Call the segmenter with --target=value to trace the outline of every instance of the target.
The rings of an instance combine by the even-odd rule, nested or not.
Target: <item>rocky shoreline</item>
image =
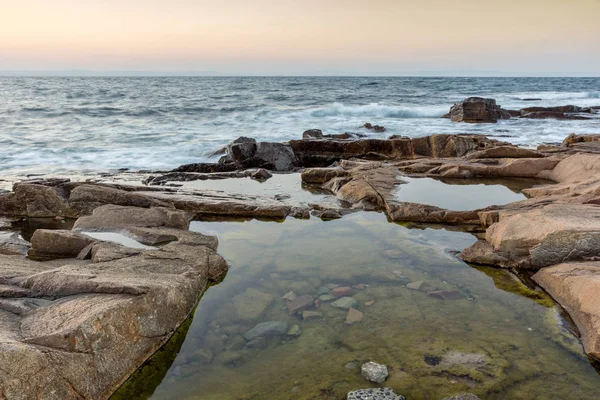
[[[190,164],[162,174],[140,174],[140,185],[59,179],[29,180],[15,183],[12,192],[0,193],[0,210],[5,228],[20,218],[76,219],[72,229],[37,229],[29,241],[7,235],[0,244],[0,399],[96,399],[107,398],[159,348],[189,316],[207,284],[221,280],[229,267],[217,251],[217,238],[188,231],[190,219],[206,217],[284,219],[288,217],[334,219],[359,210],[384,212],[389,221],[448,225],[478,234],[479,241],[458,255],[466,262],[534,272],[533,279],[569,313],[580,333],[588,357],[600,361],[600,247],[600,136],[570,136],[560,145],[549,145],[530,150],[479,135],[436,135],[420,138],[369,139],[348,135],[325,136],[318,130],[309,130],[300,139],[284,143],[257,142],[249,138],[240,138],[221,151],[224,155],[218,163]],[[527,200],[466,211],[449,210],[425,204],[399,201],[396,191],[404,183],[403,176],[463,179],[534,178],[541,184],[524,190]],[[263,181],[271,178],[273,173],[299,172],[303,183],[335,197],[338,202],[301,202],[289,196],[271,197],[195,189],[185,183],[211,179],[252,179]],[[489,122],[505,112],[488,99],[468,100],[453,107],[449,117],[458,122]],[[568,109],[519,111],[520,118],[542,118],[529,113],[575,113],[591,113],[595,110]],[[377,398],[403,398],[387,391]],[[114,235],[111,242],[97,237],[98,233]]]

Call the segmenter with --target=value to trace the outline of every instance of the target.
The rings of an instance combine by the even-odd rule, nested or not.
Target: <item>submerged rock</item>
[[[354,291],[351,287],[345,286],[341,287],[337,287],[331,290],[331,294],[336,297],[342,297],[351,295]]]
[[[351,297],[343,297],[332,303],[331,304],[334,308],[348,309],[356,307],[357,303],[357,300]]]
[[[345,324],[348,325],[352,325],[356,323],[358,323],[362,321],[364,317],[363,313],[353,308],[350,308],[347,313],[346,315]]]
[[[323,318],[323,314],[321,312],[315,311],[304,311],[303,310],[302,315],[303,320],[307,321],[308,320],[321,319]]]
[[[361,373],[364,378],[371,382],[376,383],[381,383],[385,381],[388,375],[388,370],[387,366],[370,361],[366,363],[361,366]]]
[[[454,300],[463,299],[464,297],[459,291],[451,290],[441,290],[439,291],[433,291],[428,293],[428,296],[434,298],[442,300]]]
[[[303,295],[297,297],[293,300],[288,303],[288,312],[291,314],[303,311],[308,308],[312,308],[314,305],[314,300],[312,296],[308,295]]]
[[[287,335],[290,336],[300,336],[302,333],[301,329],[298,324],[294,325],[288,330]]]
[[[243,335],[246,340],[250,341],[256,338],[260,337],[273,336],[277,336],[285,334],[288,330],[288,326],[287,322],[281,321],[269,321],[258,324]]]
[[[362,389],[350,392],[346,395],[346,400],[407,400],[402,396],[397,394],[390,388],[370,388],[368,389]]]
[[[432,286],[432,285],[425,281],[417,281],[407,284],[407,288],[423,292],[430,292],[436,289]]]

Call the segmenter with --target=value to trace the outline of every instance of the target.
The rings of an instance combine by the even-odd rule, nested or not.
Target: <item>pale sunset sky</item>
[[[174,0],[0,0],[0,71],[65,71],[82,70],[108,73],[120,71],[245,75],[521,75],[600,76],[600,0],[506,0],[499,2],[480,0]]]

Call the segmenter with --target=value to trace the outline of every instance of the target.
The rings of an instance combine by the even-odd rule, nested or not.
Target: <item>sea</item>
[[[102,173],[121,169],[138,170],[168,170],[187,163],[217,161],[210,153],[240,136],[253,137],[260,141],[284,141],[301,138],[303,130],[317,128],[328,134],[347,132],[364,133],[374,138],[383,138],[393,134],[417,137],[439,133],[473,133],[489,135],[527,147],[534,147],[543,143],[558,143],[569,134],[600,133],[600,113],[593,119],[581,121],[511,119],[492,124],[463,124],[440,118],[455,103],[471,95],[493,98],[505,108],[567,105],[600,106],[600,78],[378,77],[0,77],[0,165],[3,175],[28,176],[68,173]],[[360,127],[367,122],[384,126],[387,130],[382,133],[373,133]]]

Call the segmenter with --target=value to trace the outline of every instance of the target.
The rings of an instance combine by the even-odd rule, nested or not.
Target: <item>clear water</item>
[[[366,133],[375,138],[395,134],[418,137],[436,133],[476,133],[505,136],[510,142],[531,146],[544,142],[559,142],[570,133],[597,133],[600,129],[600,119],[588,121],[524,120],[513,119],[493,124],[456,124],[440,117],[456,102],[470,96],[494,97],[506,108],[572,104],[583,106],[600,105],[600,78],[470,78],[296,77],[168,78],[150,77],[100,78],[86,77],[68,78],[0,77],[0,161],[4,174],[41,174],[71,171],[102,171],[121,168],[144,169],[170,169],[182,164],[208,160],[207,153],[242,135],[264,140],[280,141],[300,138],[303,130],[320,127],[325,133],[359,132],[362,124],[370,122],[386,126],[388,131],[381,134]],[[543,98],[538,102],[523,101],[524,98]]]
[[[406,184],[399,185],[396,194],[398,200],[404,202],[413,202],[436,206],[442,208],[459,211],[480,209],[492,205],[502,205],[517,201],[527,199],[521,190],[526,187],[530,187],[541,182],[532,180],[515,180],[509,184],[513,187],[506,186],[506,181],[490,179],[486,180],[469,180],[459,179],[446,181],[429,178],[414,178],[402,177]]]
[[[476,393],[483,399],[595,399],[600,378],[585,356],[578,341],[562,327],[550,300],[546,295],[523,286],[502,270],[474,269],[453,257],[447,250],[460,250],[476,240],[469,234],[430,229],[412,230],[386,221],[384,215],[373,213],[356,213],[337,221],[289,220],[283,223],[250,221],[246,222],[194,222],[191,229],[219,236],[220,251],[232,266],[223,282],[210,288],[199,303],[184,340],[181,334],[176,335],[179,345],[169,347],[168,364],[161,366],[158,360],[151,362],[137,384],[141,389],[122,398],[183,399],[342,399],[349,390],[373,386],[360,377],[359,363],[371,360],[391,366],[393,370],[385,384],[410,399],[438,399],[466,391]],[[289,291],[316,296],[326,290],[328,285],[361,285],[352,296],[357,300],[357,309],[364,313],[364,321],[351,326],[344,325],[345,312],[321,301],[319,310],[325,318],[305,321],[287,312],[286,303],[281,297]],[[302,332],[300,337],[269,337],[265,348],[247,349],[242,334],[259,323],[273,320],[299,326]],[[460,292],[457,300],[440,300],[406,287],[406,282],[426,280],[432,287]]]

